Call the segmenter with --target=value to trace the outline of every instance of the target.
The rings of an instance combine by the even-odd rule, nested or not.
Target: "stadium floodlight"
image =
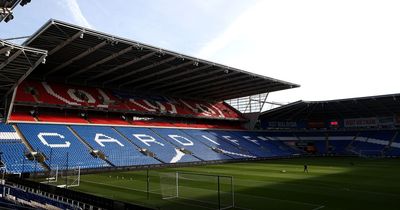
[[[44,58],[42,62],[42,64],[46,64],[46,58]]]
[[[31,0],[22,0],[20,3],[21,6],[25,6],[27,4],[31,2]]]
[[[9,50],[5,52],[5,56],[8,57],[9,57],[11,52],[9,51],[11,50]]]
[[[14,19],[14,17],[12,13],[9,13],[4,20],[7,24],[10,20]]]

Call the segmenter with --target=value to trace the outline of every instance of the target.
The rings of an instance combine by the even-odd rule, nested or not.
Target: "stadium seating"
[[[231,107],[223,102],[213,102],[213,103],[183,99],[155,96],[144,96],[120,92],[104,90],[97,88],[70,86],[60,84],[32,81],[25,81],[19,86],[15,99],[16,103],[31,104],[46,104],[63,107],[84,107],[96,109],[120,111],[132,111],[142,113],[151,113],[164,114],[181,115],[206,118],[233,119],[242,119],[241,115]]]
[[[198,139],[192,137],[177,129],[170,129],[156,128],[151,129],[160,136],[166,140],[170,142],[179,148],[184,148],[189,151],[193,153],[194,156],[206,161],[232,159],[222,153],[218,153],[210,147],[203,143]]]
[[[77,125],[70,126],[62,125],[54,125],[31,123],[32,124],[19,123],[17,126],[27,141],[29,147],[47,157],[45,163],[53,169],[57,167],[62,169],[66,167],[73,168],[79,166],[83,168],[96,168],[118,166],[133,166],[159,164],[240,159],[285,157],[304,153],[298,145],[312,145],[317,149],[315,154],[348,155],[363,155],[368,156],[375,155],[400,156],[400,134],[395,137],[396,131],[373,130],[367,131],[313,131],[295,132],[219,130],[145,127]],[[28,149],[12,126],[0,124],[0,150],[3,154],[3,161],[6,165],[8,171],[14,173],[40,171],[44,170],[41,164],[27,159],[24,154]],[[93,150],[97,150],[105,156],[94,155]]]
[[[39,171],[43,171],[43,167],[35,161],[28,160],[25,154],[28,150],[22,142],[20,138],[17,133],[11,125],[0,124],[0,152],[2,152],[2,160],[5,164],[6,171],[10,173],[18,173]]]
[[[358,136],[354,139],[356,140],[352,142],[351,147],[354,152],[359,154],[362,155],[383,155],[383,150],[384,148],[389,146],[389,143],[395,132],[391,131],[381,131],[377,132],[371,131],[365,131],[363,132],[359,132]]]
[[[62,202],[54,200],[32,192],[23,191],[23,190],[13,187],[7,187],[7,196],[8,198],[12,196],[14,200],[18,203],[24,204],[25,206],[29,206],[33,207],[37,209],[75,209],[77,208],[67,203]]]
[[[327,154],[328,152],[326,134],[323,132],[297,132],[295,133],[294,133],[300,141],[303,141],[307,143],[311,143],[311,145],[316,149],[315,154]]]
[[[236,146],[242,149],[246,150],[250,152],[250,154],[254,155],[258,157],[272,157],[271,151],[254,142],[250,141],[242,136],[229,132],[225,131],[216,130],[212,131],[208,131],[209,133],[227,141]]]
[[[400,132],[398,131],[396,131],[396,133],[394,137],[393,142],[391,142],[390,147],[386,148],[384,151],[385,155],[390,156],[400,156]]]
[[[17,121],[26,122],[34,122],[36,121],[27,111],[23,112],[25,111],[13,111],[9,119],[10,121],[14,121],[19,122]]]
[[[63,125],[54,125],[32,124],[22,124],[22,123],[17,126],[35,151],[43,153],[47,158],[45,162],[49,166],[54,169],[57,167],[60,168],[65,168],[67,167],[72,168],[76,167],[89,168],[108,167],[109,165],[103,160],[92,156],[88,147],[74,136],[67,126]]]
[[[183,129],[181,131],[194,138],[198,140],[212,148],[215,148],[217,152],[218,151],[226,155],[235,159],[252,158],[257,158],[254,155],[249,153],[250,152],[244,149],[241,149],[222,139],[217,136],[210,133],[205,130]]]
[[[94,126],[72,126],[72,129],[94,149],[99,150],[105,154],[108,160],[112,163],[117,166],[129,166],[159,164],[160,162],[153,158],[145,155],[141,153],[137,147],[120,135],[110,127]]]
[[[270,136],[272,136],[268,133],[262,132],[257,132],[231,131],[232,134],[239,137],[247,140],[255,144],[263,150],[267,155],[267,157],[276,157],[289,156],[294,154],[298,152],[297,151],[285,144],[280,141],[277,141],[271,140]]]
[[[57,113],[51,112],[53,113],[41,113],[36,117],[42,122],[48,122],[67,123],[77,123],[86,124],[89,122],[79,116],[78,117],[78,113],[72,114],[74,113]]]
[[[189,154],[186,154],[179,150],[179,148],[159,136],[151,130],[147,128],[137,128],[119,127],[114,128],[140,148],[145,149],[155,154],[157,159],[158,159],[165,163],[173,163],[192,162],[196,162],[200,160]]]

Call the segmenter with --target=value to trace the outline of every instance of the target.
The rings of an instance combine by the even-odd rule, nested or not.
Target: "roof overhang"
[[[189,56],[130,40],[114,36],[56,20],[50,20],[25,42],[24,45],[47,50],[48,54],[46,65],[40,65],[29,77],[33,79],[57,81],[62,83],[123,90],[153,94],[159,94],[189,98],[201,98],[211,100],[223,100],[299,87],[299,85],[271,78]]]
[[[353,98],[322,101],[297,101],[262,113],[261,117],[265,119],[276,121],[293,121],[313,119],[321,120],[326,119],[338,119],[353,118],[376,117],[393,116],[400,113],[400,94],[389,94],[387,95],[383,95]]]
[[[41,63],[44,62],[47,55],[47,51],[23,46],[16,45],[6,41],[0,40],[0,91],[1,101],[3,104],[5,100],[15,88],[19,84]]]

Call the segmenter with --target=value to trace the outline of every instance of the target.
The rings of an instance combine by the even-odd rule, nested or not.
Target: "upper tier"
[[[53,106],[69,108],[88,108],[96,110],[103,110],[119,112],[129,112],[142,114],[173,115],[201,118],[226,119],[232,119],[236,120],[243,119],[238,111],[223,102],[208,102],[193,100],[159,96],[146,96],[116,91],[112,91],[98,88],[72,86],[45,82],[29,81],[25,81],[18,86],[14,104],[23,104],[38,105]]]

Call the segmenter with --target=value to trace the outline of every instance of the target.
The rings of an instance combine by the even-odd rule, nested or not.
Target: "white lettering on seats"
[[[179,161],[185,154],[181,151],[175,148],[176,155],[171,159],[170,163],[175,163]]]
[[[64,102],[65,103],[69,104],[70,105],[81,105],[75,102],[72,102],[62,97],[58,94],[54,92],[52,88],[45,82],[42,82],[42,84],[45,89],[47,93]]]
[[[258,145],[260,145],[258,141],[258,140],[253,139],[252,140],[250,136],[244,136],[242,137]]]
[[[92,104],[96,103],[96,101],[93,96],[89,93],[83,90],[75,89],[68,89],[68,91],[67,92],[70,97],[74,100],[81,103],[85,101],[81,99],[75,94],[78,92],[85,95],[86,96],[88,100],[87,103],[91,103]]]
[[[202,135],[200,136],[211,142],[217,145],[221,145],[219,143],[204,135]]]
[[[180,144],[184,146],[193,146],[194,144],[193,142],[186,138],[178,135],[168,135],[169,137],[173,139]],[[182,139],[186,141],[187,142],[183,142],[178,139]]]
[[[66,148],[70,146],[72,144],[68,141],[66,141],[62,144],[51,144],[47,142],[45,138],[46,136],[53,137],[59,137],[60,139],[64,139],[66,138],[62,135],[57,133],[52,133],[42,132],[37,135],[37,136],[43,144],[52,148]]]
[[[151,107],[145,107],[147,106],[143,105],[135,100],[136,99],[129,99],[130,102],[142,108],[147,111],[151,112],[155,112],[156,111],[155,106],[151,105],[148,101],[144,100],[143,100],[146,104],[150,106]]]
[[[106,146],[102,143],[105,142],[114,142],[116,143],[122,147],[124,146],[123,144],[116,139],[113,138],[106,135],[100,133],[96,133],[94,141],[95,140],[100,146],[104,147]]]
[[[160,142],[159,142],[153,137],[149,135],[143,134],[133,134],[133,136],[142,142],[146,145],[150,147],[151,145],[148,143],[154,143],[158,144],[162,146],[164,146],[164,144]]]
[[[224,138],[228,140],[237,145],[239,145],[239,141],[235,139],[231,139],[233,138],[230,136],[221,136]]]

